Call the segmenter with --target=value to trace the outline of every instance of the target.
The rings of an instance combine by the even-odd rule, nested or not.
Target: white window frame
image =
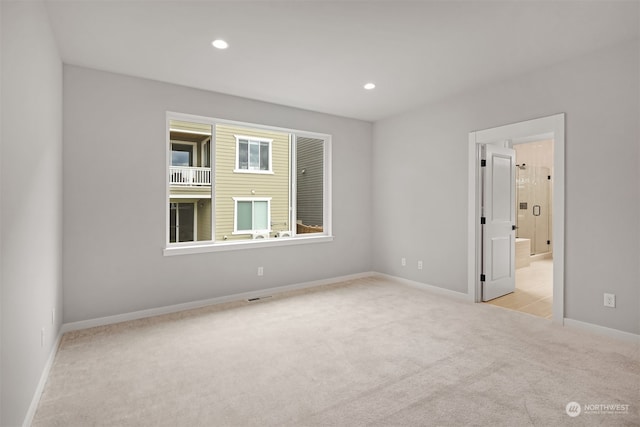
[[[252,136],[238,135],[234,135],[236,142],[235,165],[234,173],[264,174],[274,174],[273,167],[272,149],[272,145],[273,139]],[[240,155],[239,145],[241,140],[248,140],[248,164],[249,162],[250,151],[249,148],[251,142],[255,142],[260,143],[264,142],[268,143],[269,164],[269,168],[267,170],[255,169],[241,169],[240,164],[239,153]]]
[[[271,202],[272,198],[270,197],[265,198],[261,197],[258,198],[254,197],[233,197],[234,203],[234,231],[231,233],[234,235],[241,235],[267,233],[271,233]],[[252,202],[252,227],[255,220],[254,216],[253,202],[267,202],[267,222],[268,228],[266,229],[238,230],[237,224],[238,214],[238,202]]]
[[[165,187],[166,191],[165,204],[165,245],[163,249],[163,256],[185,255],[212,252],[309,244],[333,242],[332,225],[332,135],[323,133],[297,130],[293,128],[284,128],[230,120],[166,111],[166,134]],[[169,243],[169,229],[170,215],[169,211],[170,189],[170,178],[169,174],[171,159],[170,120],[185,121],[212,125],[211,150],[211,165],[212,181],[215,176],[216,154],[215,143],[216,125],[222,124],[261,130],[289,133],[293,140],[297,136],[319,139],[323,141],[324,186],[323,191],[323,233],[295,235],[296,224],[293,220],[295,211],[295,193],[296,189],[295,174],[290,179],[290,206],[291,212],[290,219],[292,238],[254,239],[235,241],[217,241],[213,240],[178,243]],[[211,215],[212,239],[215,239],[216,215],[215,197],[212,197]],[[291,171],[295,170],[295,159],[291,158],[290,163]],[[273,171],[273,158],[270,150],[270,166]],[[248,173],[259,173],[257,170]],[[212,192],[216,190],[213,184]]]

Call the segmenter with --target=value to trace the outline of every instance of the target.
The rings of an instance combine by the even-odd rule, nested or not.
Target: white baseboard
[[[640,335],[635,334],[590,323],[580,321],[568,318],[564,318],[564,325],[568,327],[584,330],[617,339],[633,343],[640,344]]]
[[[467,293],[463,293],[436,286],[426,284],[408,279],[403,278],[382,273],[376,272],[375,275],[382,277],[405,284],[406,285],[435,293],[448,296],[457,299],[462,300],[469,301],[473,302],[473,297],[470,297]]]
[[[373,276],[375,272],[365,272],[355,274],[283,286],[236,294],[203,300],[196,301],[149,309],[92,319],[62,324],[61,333],[101,326],[150,317],[178,312],[218,304],[267,296],[284,292],[337,283],[350,280]]]
[[[30,427],[34,418],[36,412],[49,375],[62,338],[63,333],[61,328],[52,347],[48,358],[41,374],[40,379],[27,412],[23,423],[23,427]]]

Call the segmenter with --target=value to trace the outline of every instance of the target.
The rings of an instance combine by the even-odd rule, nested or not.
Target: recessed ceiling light
[[[221,39],[217,39],[212,42],[212,45],[218,49],[225,49],[228,47],[228,43],[225,41]]]
[[[371,90],[375,88],[377,86],[373,83],[367,83],[364,85],[364,89],[369,90]]]

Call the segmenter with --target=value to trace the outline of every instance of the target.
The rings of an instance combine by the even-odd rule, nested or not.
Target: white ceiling
[[[375,121],[501,79],[526,72],[640,36],[640,2],[594,1],[492,1],[216,1],[91,1],[47,0],[48,9],[63,61],[67,63],[136,76],[343,116]],[[231,47],[223,51],[212,48],[211,41],[216,38],[224,38]],[[376,82],[376,90],[366,92],[361,86],[368,81]]]

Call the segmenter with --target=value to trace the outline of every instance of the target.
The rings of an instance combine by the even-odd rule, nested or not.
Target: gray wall
[[[639,302],[640,217],[639,176],[639,46],[637,40],[452,98],[397,117],[377,122],[374,126],[373,177],[373,219],[374,237],[373,266],[375,270],[464,293],[467,289],[467,184],[468,132],[563,112],[566,112],[566,200],[565,317],[634,333],[640,333]],[[617,309],[603,308],[603,292],[617,294]],[[421,273],[414,267],[417,259],[423,259],[426,265]],[[400,259],[407,256],[408,267],[400,267]]]
[[[370,180],[372,127],[371,123],[310,112],[142,79],[65,65],[64,70],[64,322],[71,322],[337,276],[370,271],[370,222],[371,191]],[[162,253],[165,237],[165,114],[167,110],[186,113],[333,134],[333,229],[335,241],[327,243],[164,257]],[[264,266],[264,276],[257,277],[257,266]]]
[[[39,2],[1,2],[2,16],[2,123],[0,181],[0,233],[2,237],[0,247],[0,279],[2,288],[1,313],[2,318],[1,351],[1,426],[14,426],[22,424],[61,325],[62,301],[62,91],[62,67],[52,35],[44,5]],[[42,327],[45,331],[44,347],[40,344]],[[57,318],[52,325],[52,309],[56,310]]]

